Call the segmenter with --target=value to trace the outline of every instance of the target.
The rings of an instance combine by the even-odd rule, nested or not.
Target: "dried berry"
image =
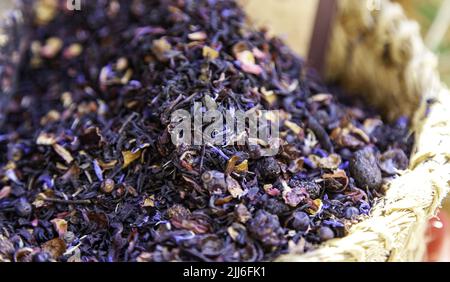
[[[15,206],[15,210],[18,216],[23,217],[27,217],[31,214],[32,210],[32,207],[28,201],[24,198],[20,198],[16,203]]]
[[[320,227],[318,232],[319,238],[323,241],[329,240],[334,238],[335,236],[335,235],[332,229],[328,227],[324,226],[322,227]]]
[[[362,188],[367,187],[370,189],[379,189],[382,184],[382,177],[381,172],[378,166],[377,161],[375,156],[370,148],[365,148],[355,152],[355,153],[350,163],[350,171],[352,176],[356,181],[357,185],[358,185]]]
[[[290,209],[286,204],[279,200],[275,198],[268,198],[264,205],[264,209],[268,211],[269,213],[277,215],[281,215],[289,211]]]
[[[46,252],[38,252],[33,255],[32,260],[34,262],[48,262],[50,259],[50,255]]]
[[[284,238],[284,232],[280,225],[278,217],[267,212],[263,210],[258,210],[253,218],[248,223],[248,228],[249,232],[265,246],[268,247],[278,247],[284,245],[286,242]]]
[[[359,209],[355,207],[351,207],[353,206],[346,208],[345,213],[345,218],[349,219],[353,219],[357,217],[359,214]]]
[[[320,197],[321,191],[321,186],[318,184],[312,181],[302,180],[292,180],[288,183],[290,187],[295,187],[303,189],[305,189],[311,199],[316,199]]]
[[[261,176],[267,179],[274,179],[280,174],[281,170],[281,169],[276,159],[272,157],[266,157],[258,161],[258,168]]]
[[[300,231],[306,231],[309,227],[310,223],[310,219],[308,215],[304,212],[303,212],[298,211],[293,213],[292,224],[292,226],[295,230]]]

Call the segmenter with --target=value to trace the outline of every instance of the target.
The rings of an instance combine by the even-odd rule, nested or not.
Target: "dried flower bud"
[[[263,158],[259,163],[258,161],[258,168],[261,175],[263,177],[267,179],[275,179],[281,172],[280,166],[279,165],[276,159],[272,157],[265,157],[267,158]]]
[[[203,173],[201,178],[206,189],[212,194],[223,194],[227,189],[227,184],[224,173],[217,171],[208,171],[204,173]]]
[[[312,181],[304,180],[292,180],[288,183],[290,187],[297,187],[306,190],[306,191],[311,199],[316,199],[320,197],[321,191],[321,186],[318,184]]]
[[[370,148],[366,148],[355,152],[354,156],[350,163],[350,172],[352,176],[356,181],[357,185],[358,185],[362,188],[368,187],[370,189],[379,189],[382,184],[382,177],[381,172],[378,166],[376,158]]]
[[[21,198],[16,202],[15,207],[16,214],[22,217],[27,217],[30,215],[32,211],[32,207],[28,201],[24,198]]]
[[[114,180],[110,179],[106,179],[101,183],[101,187],[100,187],[102,191],[103,192],[107,194],[111,193],[114,190],[115,184]]]
[[[259,210],[256,214],[255,217],[248,222],[248,228],[249,232],[265,246],[268,247],[276,247],[281,246],[287,242],[284,237],[284,233],[283,229],[280,225],[278,217],[267,212],[263,210]]]
[[[309,228],[310,220],[308,215],[307,213],[298,211],[293,214],[292,225],[293,228],[298,231],[305,231]]]
[[[36,252],[32,257],[32,261],[35,262],[48,262],[50,258],[50,255],[46,252]]]
[[[348,207],[345,211],[345,218],[349,219],[353,219],[359,215],[360,214],[358,208],[354,207]]]
[[[235,211],[235,215],[238,221],[242,223],[246,223],[251,217],[251,213],[250,213],[247,208],[244,204],[240,204],[236,206]]]
[[[324,241],[332,239],[335,237],[333,230],[331,228],[327,227],[324,226],[319,229],[318,234],[321,240]]]

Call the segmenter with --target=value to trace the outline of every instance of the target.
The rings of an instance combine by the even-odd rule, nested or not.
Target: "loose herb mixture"
[[[206,0],[184,0],[84,1],[81,11],[68,11],[64,1],[24,1],[22,12],[25,24],[11,26],[3,37],[0,67],[2,91],[0,135],[0,260],[31,261],[254,261],[269,260],[289,251],[305,252],[315,248],[323,241],[344,236],[349,225],[367,216],[376,198],[382,196],[385,182],[407,167],[410,144],[406,118],[388,126],[365,108],[348,106],[338,102],[327,87],[309,73],[304,64],[281,40],[249,27],[243,12],[234,1]],[[195,101],[216,103],[219,110],[281,110],[281,149],[275,157],[260,157],[264,145],[176,146],[170,140],[171,113],[179,108],[191,111]]]

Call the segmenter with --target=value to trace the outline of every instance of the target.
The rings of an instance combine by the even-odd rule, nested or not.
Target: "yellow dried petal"
[[[98,160],[98,163],[100,167],[104,170],[110,169],[114,168],[118,161],[117,160],[113,160],[108,162],[103,162],[102,160]]]
[[[249,65],[253,65],[256,63],[255,58],[252,52],[248,50],[246,50],[241,52],[236,55],[237,60],[241,62],[242,64]]]
[[[52,37],[48,39],[47,39],[46,43],[41,50],[42,57],[43,56],[47,58],[52,58],[56,56],[62,48],[63,46],[63,42],[60,38],[56,37]]]
[[[264,88],[266,87],[262,87],[261,90],[262,97],[265,101],[271,105],[275,103],[277,99],[277,97],[274,92],[275,91],[271,91],[273,90],[268,91]]]
[[[37,139],[36,144],[39,145],[52,145],[56,143],[56,139],[54,135],[49,133],[41,132]]]
[[[196,41],[201,41],[206,39],[207,38],[207,34],[206,33],[202,31],[197,31],[199,32],[195,32],[188,34],[188,38],[191,40]]]
[[[208,46],[204,46],[202,50],[203,57],[206,58],[214,60],[215,59],[219,57],[219,52],[212,48]]]
[[[68,223],[66,220],[62,219],[54,218],[56,219],[51,220],[52,225],[53,223],[54,228],[57,232],[59,236],[60,237],[62,238],[67,231],[68,229]]]
[[[287,127],[291,130],[297,135],[303,131],[303,129],[295,123],[290,121],[286,120],[284,123],[286,127]]]
[[[244,192],[241,187],[239,183],[233,178],[230,176],[226,177],[227,189],[230,194],[233,198],[237,198],[241,196]]]
[[[36,20],[39,25],[44,25],[48,23],[55,18],[57,10],[58,2],[57,0],[41,0],[36,3],[35,9],[36,13]]]
[[[142,205],[142,207],[155,207],[155,199],[154,195],[150,195],[152,196],[147,197],[144,201]]]
[[[235,166],[234,171],[238,173],[246,173],[248,170],[248,160],[244,160],[244,161],[240,163],[241,164]]]
[[[70,152],[60,145],[55,143],[55,144],[52,145],[55,152],[69,164],[74,160]]]
[[[124,161],[122,168],[125,168],[131,164],[131,163],[140,158],[142,152],[140,151],[138,151],[134,153],[131,151],[123,151],[122,154]]]
[[[73,43],[69,47],[68,46],[64,52],[65,57],[69,58],[73,58],[77,57],[82,53],[83,49],[82,45],[78,43]]]

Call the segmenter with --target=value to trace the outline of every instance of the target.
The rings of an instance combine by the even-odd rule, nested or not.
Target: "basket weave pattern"
[[[346,237],[329,241],[316,250],[305,254],[296,253],[294,248],[290,254],[280,257],[278,261],[421,261],[425,252],[425,232],[428,219],[433,217],[450,188],[450,94],[446,87],[441,84],[437,69],[437,61],[434,55],[424,46],[417,23],[407,19],[399,5],[386,0],[381,0],[381,9],[373,12],[367,8],[366,1],[356,0],[339,0],[338,16],[327,58],[327,79],[337,81],[352,93],[364,93],[366,100],[382,111],[388,119],[392,119],[404,114],[412,118],[415,137],[415,146],[410,163],[410,167],[388,185],[385,197],[375,205],[370,216],[359,223],[352,226]],[[426,105],[429,100],[435,101],[427,111]]]

